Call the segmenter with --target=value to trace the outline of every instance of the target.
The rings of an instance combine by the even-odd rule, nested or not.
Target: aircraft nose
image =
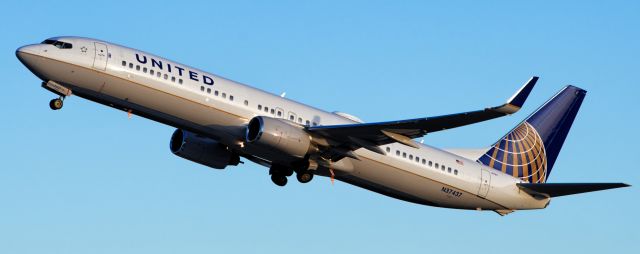
[[[16,51],[16,56],[25,66],[29,68],[35,65],[37,60],[35,56],[37,52],[36,48],[39,46],[35,45],[27,45],[25,46],[19,47]]]
[[[27,46],[18,47],[20,48],[16,49],[16,55],[19,60],[23,61],[26,57],[26,55],[30,53],[33,54],[35,53],[34,47],[36,46],[32,45],[25,45]]]
[[[42,49],[37,45],[27,45],[16,49],[16,56],[23,65],[33,73],[41,79],[45,81],[44,76],[41,75],[41,70],[40,57]]]

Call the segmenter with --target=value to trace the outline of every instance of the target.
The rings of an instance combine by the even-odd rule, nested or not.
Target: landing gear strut
[[[49,104],[50,108],[53,110],[58,110],[62,108],[63,106],[63,100],[61,96],[60,98],[52,99]]]

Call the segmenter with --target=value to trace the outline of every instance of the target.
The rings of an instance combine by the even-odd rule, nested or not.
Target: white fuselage
[[[261,115],[288,120],[300,125],[330,125],[355,123],[355,119],[315,108],[236,82],[144,52],[94,39],[74,37],[62,37],[57,39],[73,43],[72,49],[62,49],[46,44],[31,45],[20,48],[16,53],[29,68],[45,82],[51,80],[70,88],[76,95],[180,128],[204,134],[226,145],[243,156],[249,156],[251,152],[244,142],[246,125],[253,117]],[[386,195],[415,203],[452,208],[504,211],[545,208],[549,202],[548,198],[537,199],[522,191],[516,186],[521,180],[467,158],[425,145],[419,145],[418,149],[396,143],[379,147],[387,154],[383,155],[364,149],[354,151],[360,159],[344,158],[334,165],[336,179]]]

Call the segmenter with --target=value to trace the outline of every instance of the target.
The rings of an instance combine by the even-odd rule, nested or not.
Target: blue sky
[[[453,113],[500,104],[533,74],[542,77],[522,111],[514,116],[426,136],[425,142],[440,147],[484,147],[495,141],[567,83],[586,88],[589,92],[551,175],[550,182],[573,182],[622,181],[638,186],[638,80],[640,52],[640,4],[630,1],[536,1],[527,3],[470,1],[402,1],[323,1],[195,2],[79,1],[49,2],[7,1],[0,12],[0,67],[4,98],[0,101],[2,144],[0,152],[0,253],[299,253],[350,253],[359,252],[382,253],[484,253],[529,253],[569,251],[573,253],[638,252],[638,187],[554,199],[546,210],[520,211],[501,218],[496,213],[441,209],[402,202],[338,182],[333,187],[325,177],[304,185],[293,181],[283,189],[271,184],[267,169],[250,163],[218,172],[173,156],[167,147],[173,128],[138,117],[127,119],[126,114],[73,96],[66,101],[64,110],[52,112],[47,104],[54,96],[38,86],[40,81],[19,63],[14,54],[17,47],[58,35],[76,35],[102,39],[147,51],[278,94],[286,90],[288,97],[324,109],[350,112],[369,122]]]

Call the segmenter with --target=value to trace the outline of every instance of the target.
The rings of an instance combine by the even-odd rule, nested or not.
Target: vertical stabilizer
[[[545,183],[549,175],[584,98],[586,94],[586,90],[573,86],[568,86],[564,88],[510,132],[493,145],[485,154],[480,157],[479,161],[490,167],[531,183]]]

